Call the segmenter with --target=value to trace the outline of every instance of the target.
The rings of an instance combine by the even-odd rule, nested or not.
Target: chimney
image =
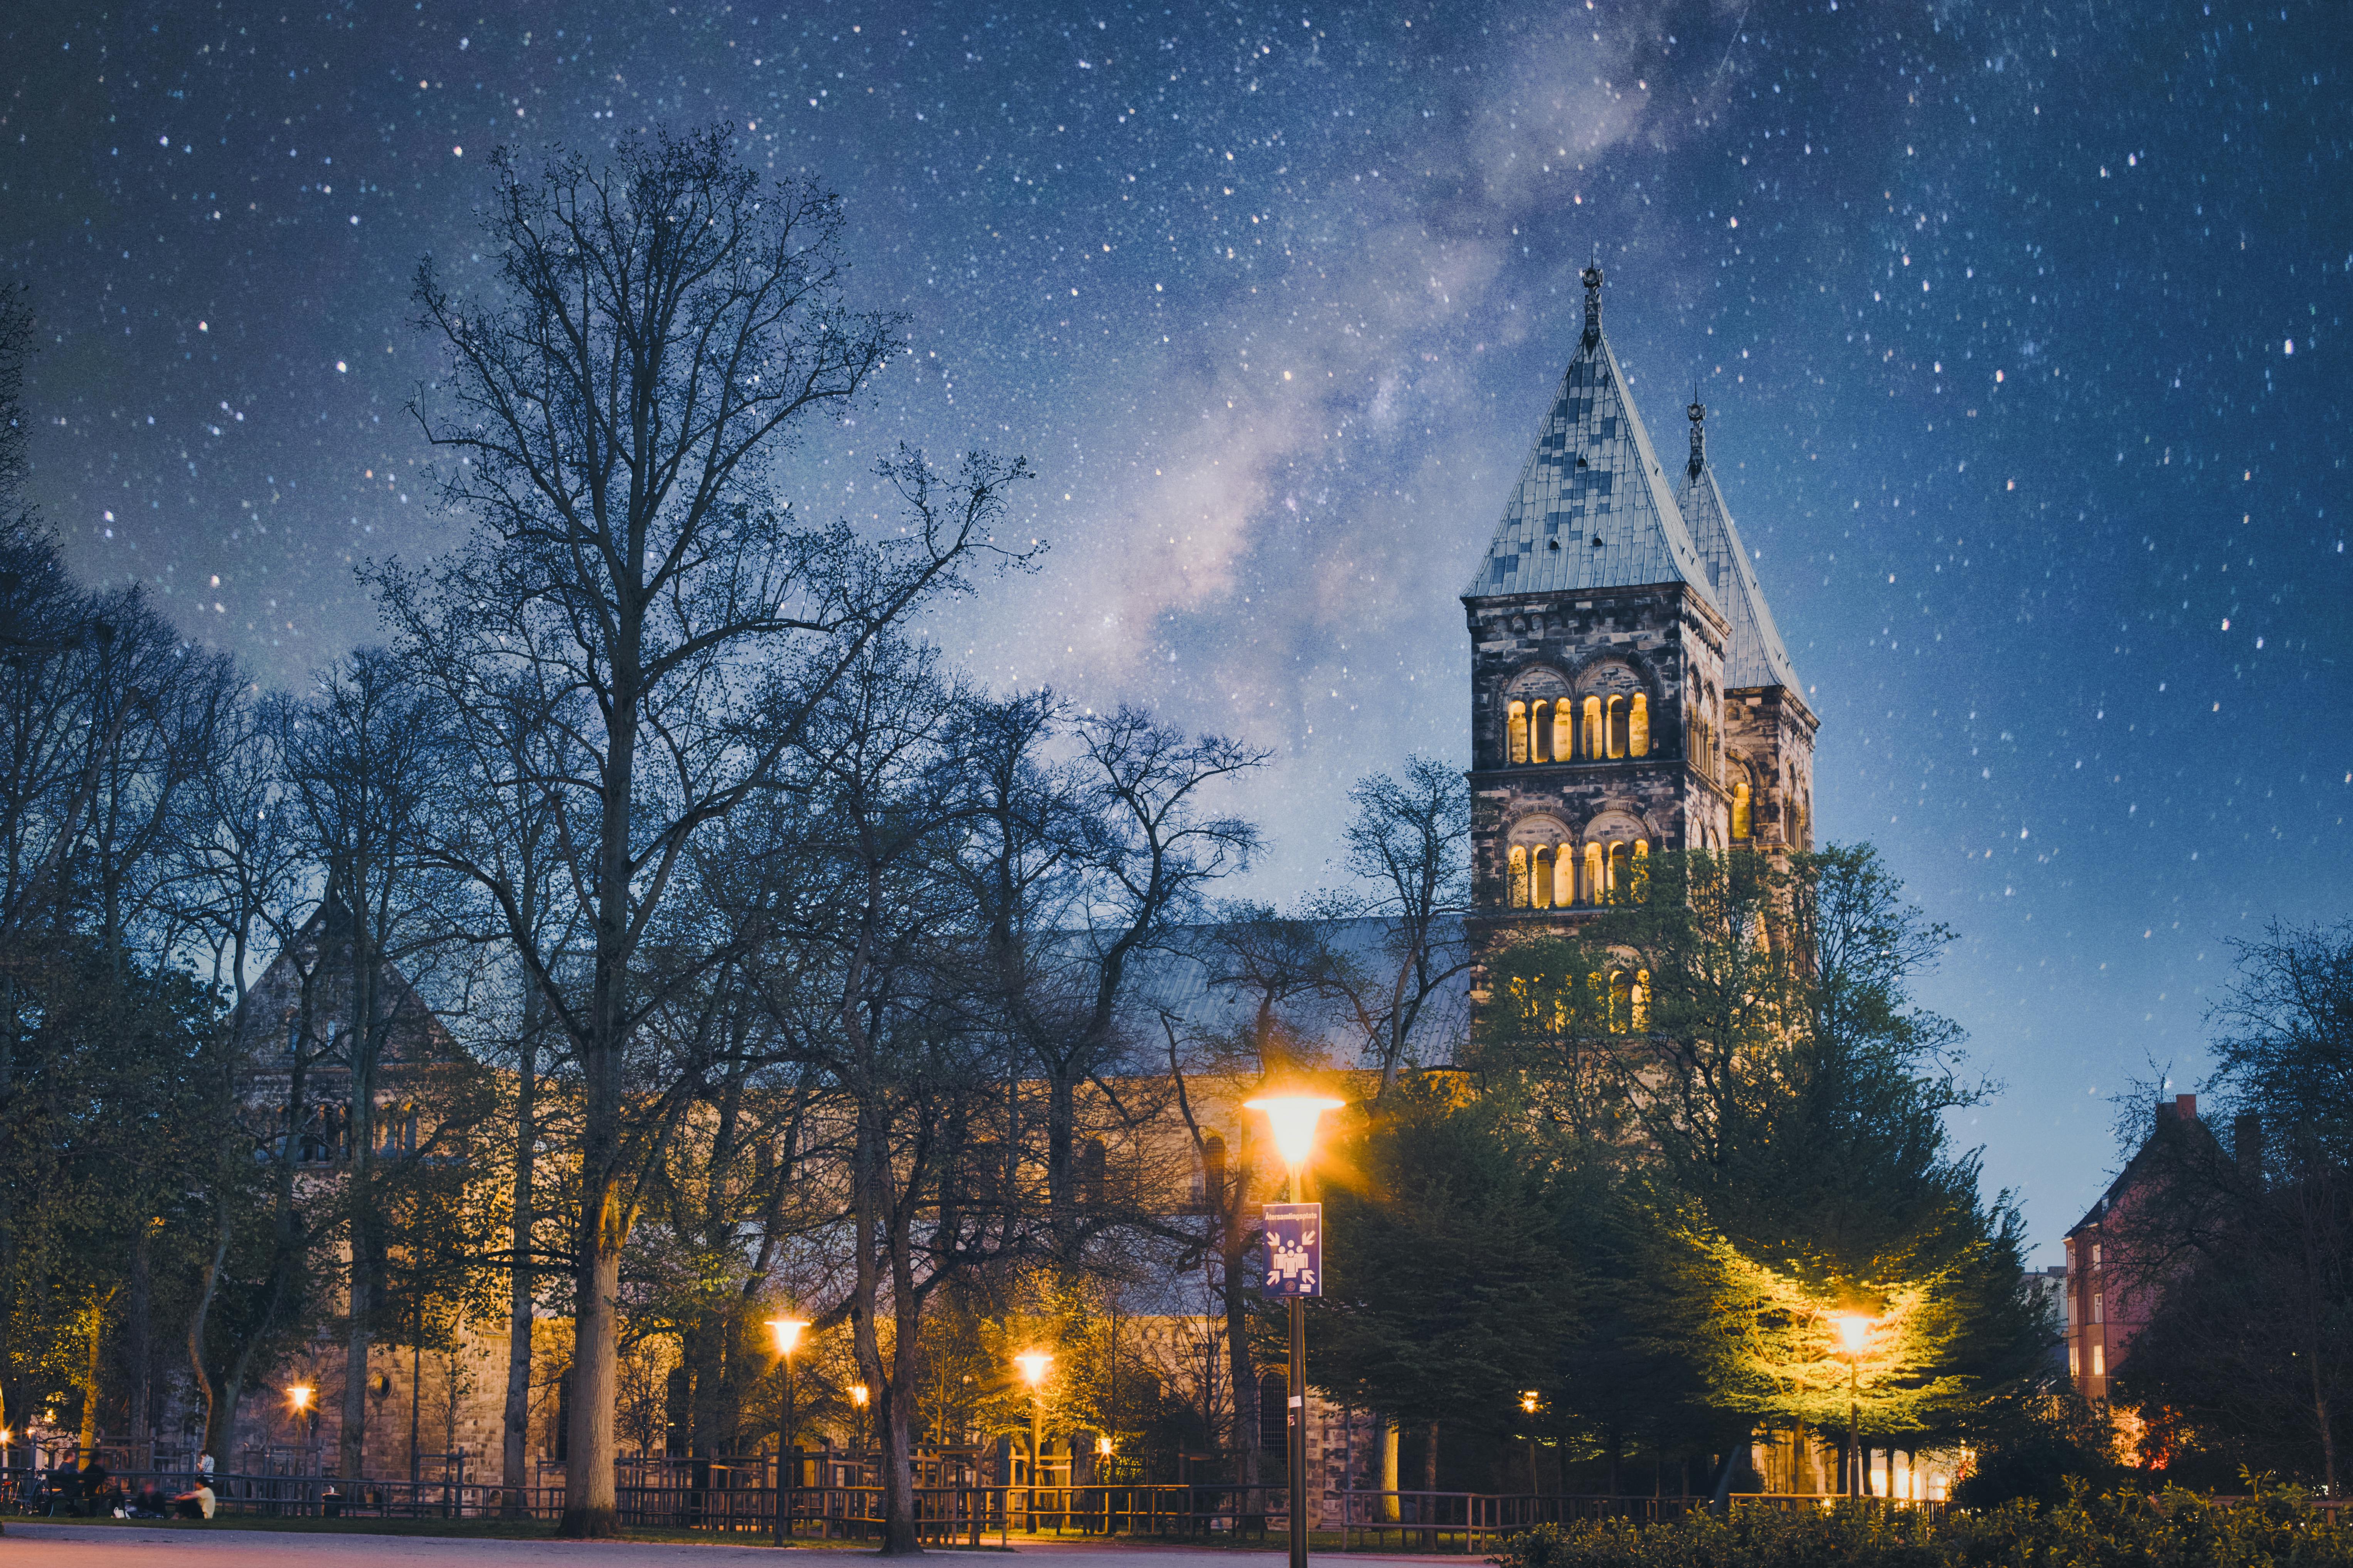
[[[2197,1096],[2193,1093],[2177,1094],[2175,1098],[2176,1115],[2182,1122],[2195,1121],[2197,1116]]]

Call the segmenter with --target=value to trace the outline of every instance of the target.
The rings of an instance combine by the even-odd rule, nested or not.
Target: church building
[[[1813,739],[1818,727],[1706,457],[1703,405],[1689,405],[1690,449],[1680,492],[1663,469],[1602,326],[1601,268],[1587,268],[1583,331],[1486,552],[1462,597],[1472,645],[1474,939],[1482,949],[1525,925],[1577,925],[1590,911],[1635,893],[1650,853],[1686,848],[1810,848]]]

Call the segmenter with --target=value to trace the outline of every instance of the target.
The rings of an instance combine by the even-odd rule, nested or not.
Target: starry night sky
[[[1459,602],[1576,338],[1583,263],[1608,268],[1607,325],[1663,461],[1676,470],[1691,384],[1710,405],[1710,454],[1822,724],[1816,816],[1823,837],[1877,842],[1928,911],[1962,933],[1926,998],[1963,1023],[2000,1099],[1957,1119],[1995,1182],[2021,1191],[2044,1263],[2116,1163],[2113,1098],[2137,1076],[2193,1087],[2232,938],[2347,910],[2353,711],[2353,559],[2345,552],[2353,13],[2341,5],[1799,3],[987,7],[976,5],[64,5],[36,1],[0,19],[0,244],[43,324],[28,382],[37,500],[88,579],[149,583],[183,626],[282,685],[375,630],[353,563],[444,543],[405,402],[438,361],[410,324],[407,279],[428,249],[461,289],[488,280],[473,226],[494,145],[603,147],[635,127],[733,121],[755,164],[820,176],[846,198],[856,303],[906,312],[911,349],[852,420],[816,434],[786,468],[797,497],[864,518],[866,467],[892,442],[1027,453],[1041,475],[1023,500],[1050,555],[925,628],[999,688],[1050,681],[1083,704],[1134,699],[1277,750],[1247,804],[1276,842],[1253,890],[1285,899],[1323,874],[1351,779],[1415,749],[1467,758],[1467,645]]]

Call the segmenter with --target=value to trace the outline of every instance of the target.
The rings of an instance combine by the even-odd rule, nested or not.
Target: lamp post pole
[[[1049,1352],[1031,1351],[1014,1358],[1031,1391],[1032,1400],[1029,1450],[1029,1483],[1027,1499],[1027,1520],[1029,1533],[1035,1534],[1037,1531],[1038,1496],[1040,1485],[1042,1457],[1042,1382],[1052,1359]]]
[[[1307,1207],[1304,1175],[1312,1156],[1317,1121],[1323,1112],[1339,1108],[1343,1101],[1296,1090],[1285,1090],[1245,1102],[1245,1108],[1266,1113],[1281,1157],[1289,1170],[1291,1204],[1268,1206],[1269,1289],[1288,1298],[1289,1367],[1286,1426],[1290,1500],[1289,1568],[1308,1568],[1309,1518],[1308,1511],[1304,1298],[1321,1294],[1321,1214]],[[1277,1245],[1275,1207],[1284,1207],[1283,1223],[1302,1228],[1287,1247]]]
[[[1859,1373],[1857,1358],[1850,1355],[1850,1402],[1847,1440],[1849,1479],[1849,1496],[1860,1498],[1860,1466],[1857,1444]]]
[[[805,1321],[790,1318],[769,1320],[780,1352],[783,1387],[780,1411],[776,1490],[776,1543],[782,1547],[790,1537],[791,1514],[790,1504],[797,1491],[797,1474],[794,1476],[790,1491],[787,1488],[786,1470],[791,1461],[789,1445],[794,1425],[794,1389],[792,1356],[800,1334],[808,1325]]]

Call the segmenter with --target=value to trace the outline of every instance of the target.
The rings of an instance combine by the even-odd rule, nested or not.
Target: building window
[[[1556,857],[1553,902],[1556,907],[1567,908],[1576,903],[1576,872],[1577,850],[1575,845],[1564,844],[1558,847]]]
[[[1555,761],[1567,762],[1573,758],[1575,729],[1573,700],[1564,699],[1554,705],[1550,734],[1550,752]]]
[[[1625,841],[1609,845],[1608,859],[1608,889],[1612,901],[1626,901],[1630,896],[1632,884],[1630,872],[1630,847]]]
[[[1630,699],[1629,742],[1629,755],[1637,758],[1646,757],[1650,749],[1650,720],[1645,695],[1638,693]]]
[[[1751,837],[1752,800],[1750,785],[1744,781],[1734,784],[1732,809],[1732,837],[1736,841],[1747,839]]]
[[[1604,873],[1604,848],[1599,842],[1586,844],[1584,854],[1584,900],[1588,905],[1599,905],[1606,900],[1606,884]]]
[[[2068,1352],[2069,1372],[2071,1377],[2080,1375],[2079,1371],[2080,1352],[2078,1348],[2071,1345]]]
[[[1514,909],[1527,908],[1529,900],[1527,851],[1523,846],[1512,846],[1509,850],[1509,906]]]
[[[1638,838],[1632,842],[1630,896],[1635,902],[1647,901],[1649,888],[1648,847],[1646,840]]]
[[[2092,1373],[2094,1377],[2105,1377],[2104,1344],[2095,1342],[2092,1347]]]
[[[1541,910],[1552,907],[1554,888],[1552,851],[1548,847],[1539,846],[1534,848],[1530,856],[1530,883],[1531,907]]]
[[[1649,977],[1647,970],[1636,972],[1630,993],[1630,1019],[1632,1028],[1638,1033],[1646,1031],[1648,1026]]]
[[[1508,707],[1509,760],[1514,765],[1527,763],[1526,703],[1514,700]]]
[[[1631,1014],[1631,982],[1627,971],[1611,971],[1609,979],[1608,1018],[1609,1032],[1623,1033],[1627,1031]]]
[[[2094,1268],[2101,1266],[2103,1250],[2101,1243],[2094,1243],[2092,1249],[2092,1261]]]
[[[1620,696],[1612,696],[1608,700],[1607,710],[1608,736],[1608,755],[1612,759],[1621,758],[1626,754],[1627,734],[1626,700]]]
[[[1606,753],[1603,734],[1602,702],[1599,696],[1588,696],[1584,700],[1583,717],[1583,754],[1588,761],[1600,760]]]

